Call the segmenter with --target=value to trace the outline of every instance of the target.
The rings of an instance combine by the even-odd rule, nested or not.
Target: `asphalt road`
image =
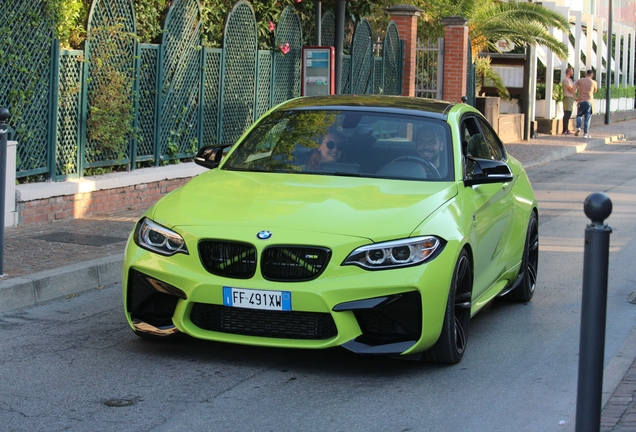
[[[39,307],[0,314],[0,431],[185,431],[559,431],[572,424],[575,411],[584,230],[588,221],[583,213],[583,201],[591,192],[606,192],[615,206],[608,222],[612,227],[606,354],[608,364],[629,337],[636,324],[636,306],[628,301],[635,290],[636,268],[632,263],[636,252],[636,142],[622,142],[528,170],[540,203],[540,276],[534,300],[526,305],[495,301],[472,319],[468,351],[459,366],[443,367],[393,359],[356,356],[339,349],[323,351],[281,350],[203,342],[187,338],[166,342],[139,340],[127,327],[121,309],[120,287],[116,285]]]

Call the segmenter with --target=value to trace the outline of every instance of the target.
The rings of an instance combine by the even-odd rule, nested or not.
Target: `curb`
[[[602,138],[592,139],[588,142],[583,143],[571,146],[565,146],[557,150],[555,150],[545,155],[536,161],[525,164],[524,168],[528,168],[540,165],[564,158],[585,151],[585,150],[597,147],[614,142],[629,139],[636,138],[636,131],[635,133],[614,135],[606,138]]]
[[[603,378],[601,408],[603,410],[629,370],[636,356],[636,327],[634,327],[620,347],[616,354],[605,365],[603,371]],[[572,415],[563,426],[560,432],[576,432],[576,408],[575,406]],[[626,412],[628,405],[623,406]]]
[[[0,280],[0,313],[40,305],[72,295],[79,294],[96,288],[115,283],[121,283],[122,276],[123,253],[121,254],[85,261],[51,270],[36,273],[31,276]]]

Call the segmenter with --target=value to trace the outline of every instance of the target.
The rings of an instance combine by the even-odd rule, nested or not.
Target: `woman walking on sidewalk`
[[[594,75],[592,70],[587,70],[585,77],[578,79],[574,85],[575,91],[578,91],[578,110],[576,120],[576,127],[575,136],[579,135],[581,128],[581,117],[584,117],[583,129],[585,138],[590,138],[592,137],[588,134],[591,120],[592,111],[593,95],[598,89],[596,81],[593,78]]]
[[[563,94],[563,108],[564,112],[563,121],[563,129],[562,134],[567,135],[571,135],[571,132],[569,130],[569,124],[574,105],[574,97],[575,97],[572,77],[573,75],[573,69],[567,66],[565,73],[565,77],[562,82]]]

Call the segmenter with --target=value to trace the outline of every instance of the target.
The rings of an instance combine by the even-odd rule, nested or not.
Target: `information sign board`
[[[301,94],[304,96],[321,96],[334,94],[335,86],[335,51],[334,47],[328,46],[312,46],[308,47],[303,47],[302,63],[302,85]]]

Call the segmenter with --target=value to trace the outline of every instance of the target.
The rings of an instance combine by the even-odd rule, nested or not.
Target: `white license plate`
[[[274,291],[247,289],[223,286],[224,306],[266,310],[291,311],[291,292],[285,291]]]

